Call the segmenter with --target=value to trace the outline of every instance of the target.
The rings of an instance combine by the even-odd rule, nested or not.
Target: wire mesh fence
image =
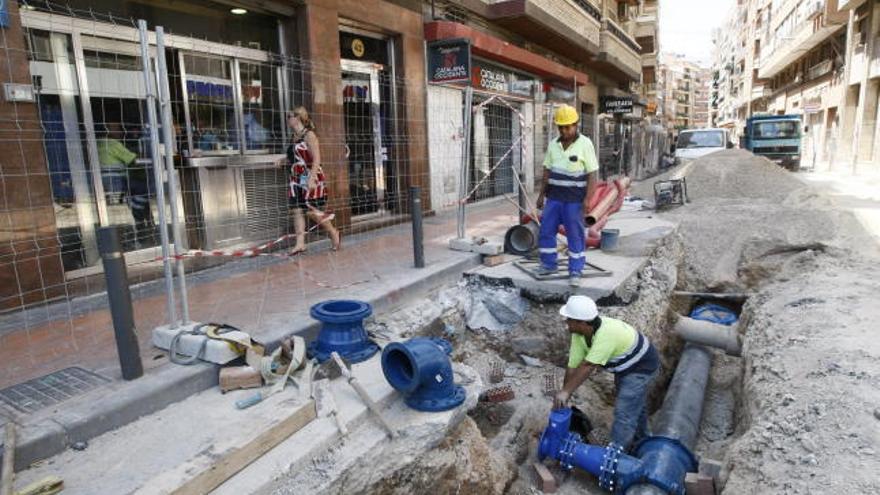
[[[25,2],[10,5],[10,27],[2,32],[3,82],[32,88],[32,96],[0,102],[0,176],[4,189],[0,251],[0,388],[71,366],[101,369],[115,377],[116,353],[96,232],[107,225],[119,228],[133,297],[137,334],[146,368],[166,361],[150,344],[152,328],[185,320],[224,322],[244,329],[259,339],[277,338],[314,303],[333,297],[371,298],[370,283],[396,280],[412,266],[412,241],[408,224],[411,186],[419,186],[424,209],[427,263],[448,263],[447,239],[457,236],[456,209],[467,202],[468,236],[488,226],[514,222],[532,198],[544,150],[554,134],[546,119],[552,103],[477,92],[468,108],[463,87],[426,84],[422,67],[404,66],[402,48],[394,39],[361,37],[362,60],[312,60],[285,53],[289,34],[274,24],[275,38],[261,29],[238,41],[160,29],[152,24],[140,32],[137,20],[49,2]],[[645,133],[631,153],[647,169],[657,144],[655,133]],[[610,146],[600,124],[600,155]],[[628,171],[608,168],[609,175]]]

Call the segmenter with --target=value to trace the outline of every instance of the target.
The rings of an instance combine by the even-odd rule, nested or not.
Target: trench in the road
[[[533,464],[537,457],[537,438],[546,426],[554,387],[561,386],[570,338],[562,319],[558,314],[559,305],[532,302],[520,323],[506,330],[467,329],[467,312],[460,306],[443,314],[441,323],[430,326],[426,334],[448,338],[454,345],[453,360],[475,368],[480,372],[486,388],[509,386],[516,396],[511,400],[499,402],[480,401],[468,414],[469,418],[439,446],[409,463],[373,488],[372,493],[398,493],[404,488],[413,492],[428,490],[438,493],[530,493],[534,485]],[[744,332],[748,322],[748,305],[742,300],[719,299],[709,296],[675,295],[675,290],[685,285],[679,276],[683,259],[682,239],[678,236],[671,236],[658,247],[635,279],[627,282],[628,294],[598,301],[603,314],[625,320],[640,330],[654,343],[661,355],[662,369],[649,396],[649,411],[652,415],[660,407],[684,345],[672,328],[677,315],[687,315],[695,306],[708,302],[728,307],[739,315],[738,332]],[[701,428],[693,450],[699,457],[724,462],[726,448],[743,429],[740,424],[747,416],[742,409],[741,395],[744,359],[712,349],[713,360],[703,406]],[[597,373],[577,391],[572,402],[588,416],[593,429],[585,438],[586,442],[602,445],[606,444],[613,417],[615,394],[611,373]],[[566,474],[556,470],[563,480],[559,493],[604,493],[592,477],[576,470]],[[466,300],[477,282],[469,280],[453,288]],[[503,369],[500,383],[490,383],[493,370]]]

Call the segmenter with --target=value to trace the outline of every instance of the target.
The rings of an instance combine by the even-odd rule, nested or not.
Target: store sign
[[[563,102],[568,103],[573,101],[575,97],[575,92],[568,88],[564,88],[554,84],[544,82],[544,90],[548,101]]]
[[[807,113],[817,113],[821,112],[822,108],[822,103],[820,95],[815,97],[808,98],[804,100],[803,112]]]
[[[633,112],[633,101],[631,97],[603,96],[601,98],[602,112],[608,114],[628,114]]]
[[[472,69],[472,75],[471,82],[474,88],[500,93],[504,93],[528,98],[532,98],[535,87],[535,80],[527,75],[523,75],[481,60],[476,60]]]
[[[469,80],[471,63],[470,44],[468,39],[454,39],[435,42],[428,45],[428,68],[429,82],[436,83],[463,82]]]
[[[477,88],[499,92],[507,92],[509,87],[508,73],[506,73],[496,69],[483,66],[475,66],[473,69],[473,85]]]

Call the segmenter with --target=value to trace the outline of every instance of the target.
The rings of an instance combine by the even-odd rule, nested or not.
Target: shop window
[[[186,74],[186,86],[193,137],[194,155],[197,151],[202,155],[215,154],[224,154],[240,150],[240,144],[237,138],[235,109],[234,84],[232,78],[232,60],[186,53],[183,58]]]
[[[279,92],[275,82],[274,67],[264,64],[245,62],[240,62],[239,67],[241,86],[241,94],[243,117],[243,124],[246,150],[250,153],[265,153],[273,151],[280,151],[281,143],[281,134],[280,123],[284,113],[277,104],[279,97]]]

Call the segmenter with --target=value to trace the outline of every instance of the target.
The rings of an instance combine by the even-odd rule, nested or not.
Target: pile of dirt
[[[680,276],[682,289],[748,291],[755,293],[744,307],[740,328],[744,329],[743,367],[715,358],[697,452],[724,461],[722,479],[723,493],[878,493],[880,465],[880,348],[874,327],[880,311],[875,303],[880,287],[876,244],[849,211],[837,207],[827,196],[764,159],[739,151],[726,151],[695,161],[687,178],[692,203],[661,214],[678,222],[685,247],[685,261]],[[733,400],[737,407],[733,419],[724,404]],[[742,372],[742,389],[734,388]]]

